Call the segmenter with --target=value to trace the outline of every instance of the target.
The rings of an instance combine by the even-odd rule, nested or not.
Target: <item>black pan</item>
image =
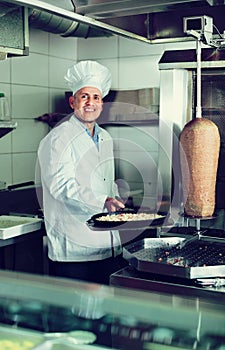
[[[166,218],[167,214],[165,213],[157,212],[159,213],[143,210],[145,211],[139,211],[126,209],[124,210],[107,213],[99,213],[91,217],[87,222],[88,226],[95,228],[104,228],[109,229],[116,228],[120,229],[122,225],[125,228],[134,228],[139,227],[137,228],[152,226],[158,226],[162,225]],[[98,218],[102,216],[112,215],[117,214],[132,213],[141,213],[141,212],[154,214],[161,215],[161,217],[159,218],[154,219],[150,220],[140,220],[134,221],[136,220],[128,221],[99,221]]]

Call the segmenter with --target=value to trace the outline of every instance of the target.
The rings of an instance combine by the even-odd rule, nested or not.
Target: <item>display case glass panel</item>
[[[129,289],[86,283],[77,281],[3,271],[0,271],[0,349],[27,350],[33,349],[40,350],[95,349],[148,350],[200,349],[204,350],[208,349],[221,350],[225,345],[225,315],[223,303],[215,300],[184,297],[172,294],[166,295],[159,293],[137,291]]]

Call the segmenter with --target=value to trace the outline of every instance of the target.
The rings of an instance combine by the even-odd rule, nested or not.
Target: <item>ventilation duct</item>
[[[29,22],[30,26],[49,32],[61,35],[63,37],[80,37],[84,38],[93,37],[111,36],[112,35],[109,31],[105,31],[102,29],[95,28],[85,23],[78,22],[71,19],[64,18],[46,11],[38,9],[29,9]],[[57,2],[57,6],[71,12],[75,12],[75,8],[73,5],[72,1],[68,0],[61,0]],[[54,5],[55,1],[48,0],[44,2]]]

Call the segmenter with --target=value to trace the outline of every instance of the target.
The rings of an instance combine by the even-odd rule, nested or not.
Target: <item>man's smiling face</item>
[[[84,87],[77,91],[75,95],[70,97],[69,102],[70,102],[70,106],[74,109],[74,113],[78,119],[82,122],[86,124],[95,122],[97,120],[101,113],[103,106],[102,96],[100,91],[96,88],[92,87]]]

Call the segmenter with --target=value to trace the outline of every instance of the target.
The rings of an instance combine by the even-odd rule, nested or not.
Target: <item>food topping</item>
[[[15,221],[17,220],[7,220],[3,219],[5,220],[0,220],[0,229],[13,227],[19,225],[25,224],[29,222],[25,220]]]
[[[143,213],[124,213],[103,215],[97,218],[96,219],[96,220],[101,221],[105,221],[114,222],[114,221],[118,222],[123,221],[121,222],[132,221],[151,220],[162,218],[163,216],[158,214],[152,213],[147,213],[141,212]]]
[[[0,349],[3,350],[28,350],[32,349],[35,345],[35,343],[29,340],[14,340],[4,339],[0,339]]]

